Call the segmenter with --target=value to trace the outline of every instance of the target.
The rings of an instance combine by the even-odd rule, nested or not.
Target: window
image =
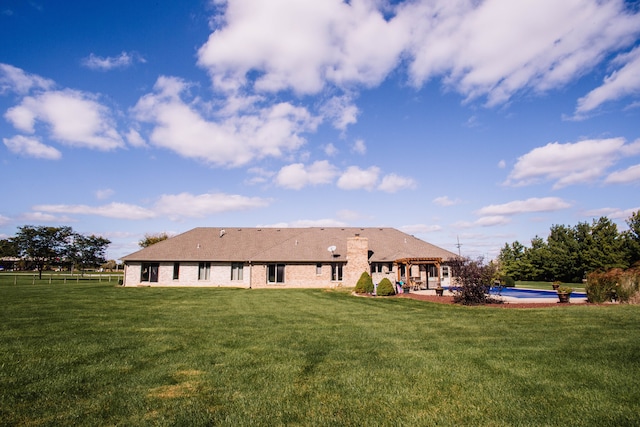
[[[331,265],[331,280],[334,281],[341,281],[342,279],[343,265],[341,264],[335,263]]]
[[[243,263],[232,263],[231,266],[231,280],[234,281],[242,281],[243,279]]]
[[[173,280],[178,280],[179,278],[179,270],[180,264],[179,262],[175,262],[173,266]]]
[[[372,263],[371,266],[371,273],[382,273],[383,271],[383,265],[385,264],[379,263]]]
[[[316,275],[321,275],[322,273],[322,265],[321,263],[317,263],[316,266]]]
[[[209,262],[200,262],[199,265],[198,276],[198,280],[209,280],[210,276],[210,269],[211,263]]]
[[[428,277],[438,277],[437,270],[436,266],[431,264],[429,264],[428,266],[427,264],[428,272]]]
[[[448,278],[449,276],[449,267],[447,266],[442,266],[442,274],[443,278]]]
[[[268,283],[284,283],[284,276],[285,264],[268,264],[268,270],[267,279]]]
[[[158,277],[159,263],[142,263],[141,268],[141,277],[140,282],[158,282]]]

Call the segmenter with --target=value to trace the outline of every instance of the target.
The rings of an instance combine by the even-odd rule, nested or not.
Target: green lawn
[[[0,284],[0,425],[309,425],[475,425],[627,426],[640,424],[640,306],[566,306],[533,310],[449,306],[396,298],[358,298],[345,293],[316,290],[249,290],[210,288],[121,288],[107,282],[57,284]]]
[[[521,288],[537,289],[546,290],[553,290],[552,282],[531,281],[516,281],[516,287]],[[567,286],[573,288],[577,291],[584,292],[586,286],[582,283],[561,283],[562,286]]]

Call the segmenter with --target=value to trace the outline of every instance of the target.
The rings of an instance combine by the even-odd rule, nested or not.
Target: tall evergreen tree
[[[625,249],[627,256],[627,263],[631,266],[640,266],[640,242],[640,209],[629,217],[626,222],[629,228],[630,229],[623,233],[623,237]]]

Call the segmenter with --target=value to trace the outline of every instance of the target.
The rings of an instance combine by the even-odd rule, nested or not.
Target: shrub
[[[614,294],[617,299],[617,286],[620,274],[622,270],[618,269],[614,269],[607,272],[593,272],[587,275],[587,282],[585,286],[585,290],[587,294],[587,300],[592,303],[601,303],[611,301]]]
[[[383,278],[378,285],[377,288],[376,294],[379,296],[386,296],[395,295],[395,288],[391,281],[387,278]]]
[[[373,293],[374,287],[372,279],[367,271],[363,272],[358,281],[355,288],[355,292],[359,294]]]
[[[514,287],[516,286],[514,278],[510,276],[503,276],[501,282],[502,286],[507,287]]]
[[[566,286],[559,286],[557,290],[558,293],[563,293],[568,294],[570,295],[573,291],[574,289],[570,287]]]
[[[495,280],[497,267],[493,263],[485,264],[482,258],[475,260],[467,258],[457,258],[450,262],[452,270],[453,282],[454,302],[466,305],[473,305],[500,302],[496,299],[489,296],[489,290]]]
[[[625,303],[635,302],[637,303],[640,296],[640,269],[631,269],[624,272],[621,276],[617,291],[618,301]]]
[[[587,283],[585,287],[587,294],[588,301],[594,303],[601,303],[615,299],[623,303],[635,302],[640,296],[640,270],[636,269],[623,270],[621,269],[613,269],[606,272],[598,272],[590,273],[587,278]]]

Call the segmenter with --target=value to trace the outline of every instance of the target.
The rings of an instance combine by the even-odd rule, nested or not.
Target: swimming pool
[[[558,298],[556,290],[542,290],[519,288],[513,288],[503,287],[500,293],[498,288],[491,288],[490,294],[495,295],[499,294],[503,296],[521,298]],[[573,291],[571,295],[578,298],[586,297],[586,293]]]
[[[553,290],[541,290],[521,288],[502,287],[500,294],[502,296],[520,298],[551,298],[558,299],[557,291]],[[586,293],[573,291],[571,295],[576,298],[586,298]],[[499,288],[490,288],[490,295],[498,295]],[[445,289],[454,290],[454,287],[445,287]]]

